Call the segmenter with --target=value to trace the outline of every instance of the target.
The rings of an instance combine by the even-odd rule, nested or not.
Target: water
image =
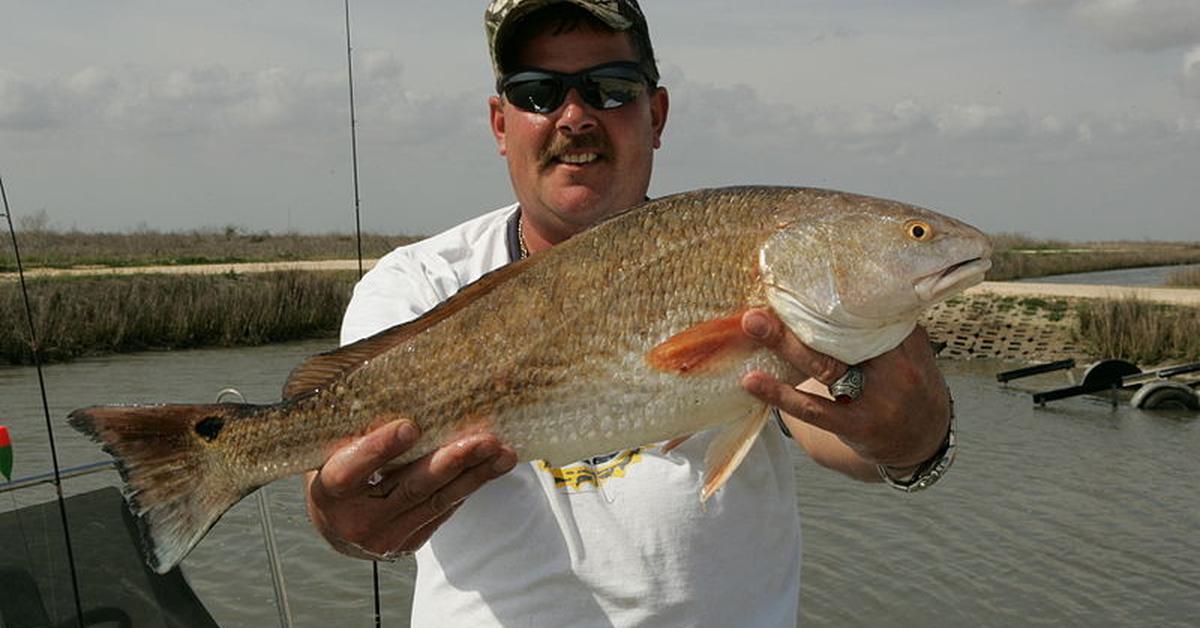
[[[1017,280],[1018,282],[1068,284],[1134,286],[1165,286],[1169,276],[1175,272],[1186,270],[1200,269],[1200,265],[1173,265],[1139,268],[1120,269],[1105,271],[1067,274],[1030,278]]]
[[[1193,625],[1200,612],[1200,471],[1194,460],[1200,448],[1200,422],[1189,416],[1149,414],[1093,398],[1075,398],[1035,410],[1026,391],[997,385],[993,374],[1014,364],[980,361],[942,364],[958,401],[961,458],[944,481],[926,493],[908,496],[879,485],[862,485],[819,468],[797,453],[796,468],[805,533],[802,608],[808,626],[1002,626],[1043,624],[1056,626]],[[328,342],[312,342],[248,349],[153,353],[90,359],[45,369],[62,464],[71,466],[104,459],[102,453],[60,422],[69,409],[101,401],[210,401],[222,387],[237,386],[252,402],[275,398],[287,372],[305,355],[328,348]],[[309,527],[296,478],[269,487],[291,607],[297,626],[370,625],[372,609],[370,564],[344,558],[327,548]],[[184,573],[219,623],[227,627],[278,625],[255,501],[247,500],[228,514],[184,563]],[[0,368],[0,422],[14,429],[17,477],[49,469],[49,455],[33,369]],[[406,626],[411,600],[412,564],[404,562],[381,568],[385,626]],[[0,511],[54,498],[46,487],[0,495]],[[68,495],[115,483],[115,472],[68,481]],[[1040,389],[1063,384],[1061,374],[1021,382]]]

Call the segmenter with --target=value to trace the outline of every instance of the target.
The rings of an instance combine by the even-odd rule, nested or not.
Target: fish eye
[[[926,222],[918,220],[912,220],[905,224],[906,233],[911,238],[917,241],[926,241],[932,239],[934,234],[933,228]]]

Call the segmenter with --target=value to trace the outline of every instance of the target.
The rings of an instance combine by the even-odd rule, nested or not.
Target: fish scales
[[[738,205],[731,203],[687,204],[681,207],[667,204],[637,221],[619,221],[604,225],[607,238],[591,238],[580,247],[552,249],[534,266],[431,331],[414,338],[346,377],[346,385],[328,399],[335,411],[322,413],[334,437],[344,435],[346,423],[365,426],[380,414],[400,414],[417,422],[428,437],[400,461],[415,459],[456,434],[462,423],[484,422],[519,451],[535,451],[540,439],[572,431],[571,422],[587,413],[578,409],[562,414],[545,413],[536,424],[523,424],[521,410],[569,393],[561,388],[566,382],[603,381],[630,355],[639,356],[689,323],[731,313],[746,304],[752,285],[755,236],[745,236],[745,219],[737,216]],[[669,288],[697,275],[708,278],[702,291],[686,292]],[[663,234],[664,245],[647,250],[636,235],[652,229]],[[571,394],[572,404],[591,406],[585,395]],[[597,393],[614,392],[600,385],[591,389]],[[708,237],[716,224],[719,237]],[[412,354],[430,358],[413,361]]]
[[[337,446],[383,422],[406,417],[421,426],[421,440],[394,463],[409,462],[469,431],[486,429],[513,447],[523,460],[545,459],[557,465],[626,447],[667,440],[731,421],[762,421],[764,407],[738,385],[742,374],[756,368],[797,381],[800,377],[771,353],[752,347],[740,332],[736,317],[748,307],[771,306],[786,324],[821,351],[856,345],[862,328],[873,341],[867,352],[900,343],[929,299],[907,296],[919,280],[940,299],[982,277],[981,265],[991,250],[981,233],[952,219],[896,202],[816,189],[750,187],[695,191],[653,201],[604,222],[562,244],[482,278],[418,320],[306,362],[293,373],[283,402],[266,406],[223,404],[206,406],[95,407],[72,412],[72,425],[99,440],[118,460],[133,509],[140,515],[152,566],[163,571],[179,561],[231,503],[271,480],[319,467]],[[154,467],[168,463],[207,480],[194,496],[178,495],[178,484],[162,482]],[[913,223],[958,246],[914,251]],[[173,444],[149,457],[143,451],[153,446],[125,439],[134,423],[144,433]],[[727,457],[726,476],[741,457]]]

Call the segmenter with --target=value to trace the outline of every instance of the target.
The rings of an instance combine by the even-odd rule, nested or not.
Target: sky
[[[642,0],[671,106],[650,192],[653,197],[696,188],[741,184],[813,185],[893,198],[956,216],[989,232],[1073,240],[1200,240],[1200,0]],[[0,168],[15,218],[40,216],[54,228],[99,231],[220,229],[230,226],[246,231],[351,232],[354,219],[344,14],[342,0],[0,0]],[[488,129],[486,100],[494,88],[482,26],[483,0],[350,0],[363,229],[381,233],[430,234],[514,200],[505,167]]]

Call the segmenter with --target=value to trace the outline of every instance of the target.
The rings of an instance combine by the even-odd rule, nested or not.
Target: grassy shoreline
[[[335,335],[357,277],[355,272],[319,272],[285,271],[269,273],[205,275],[135,275],[118,277],[33,280],[29,282],[30,301],[42,359],[46,362],[66,361],[81,356],[158,349],[246,346]],[[32,364],[33,354],[19,285],[14,282],[0,284],[0,361],[14,365]]]
[[[19,233],[25,268],[120,267],[316,260],[351,259],[357,256],[357,239],[351,234],[336,233],[318,234],[251,232],[235,226],[174,232],[140,229],[128,232],[87,232],[51,229],[41,220],[32,220]],[[992,235],[994,245],[993,266],[986,279],[1004,281],[1053,275],[1139,267],[1200,264],[1200,242],[1111,241],[1078,243],[1034,238],[1021,234],[1002,233]],[[376,258],[397,247],[419,240],[421,236],[365,233],[362,239],[363,257]],[[17,270],[7,239],[0,247],[0,272],[9,273]],[[1181,276],[1179,285],[1200,285],[1200,271]]]
[[[99,233],[37,229],[18,233],[25,269],[88,267],[134,267],[138,266],[215,264],[312,260],[351,259],[357,256],[357,239],[351,234],[248,233],[233,227],[223,229],[197,230],[185,232],[163,232],[144,230],[127,233]],[[417,236],[369,234],[362,237],[363,256],[369,258],[379,257],[395,248],[419,240]],[[16,272],[15,258],[6,237],[4,245],[0,245],[0,272]]]
[[[87,355],[157,349],[252,345],[335,335],[357,276],[351,271],[309,271],[238,274],[150,274],[32,279],[29,284],[42,358],[50,363]],[[332,259],[353,257],[357,245],[352,235],[251,234],[229,226],[221,230],[165,233],[142,230],[126,234],[99,234],[36,229],[20,235],[26,268],[77,267],[83,265],[112,267]],[[1143,363],[1175,358],[1200,359],[1200,309],[1167,307],[1121,299],[1078,303],[1076,334],[1097,357],[1120,357]],[[988,279],[996,280],[1149,265],[1200,263],[1200,243],[1105,243],[1071,244],[1002,233],[996,237],[995,266]],[[17,282],[0,282],[0,363],[29,364],[33,358]],[[364,235],[364,256],[377,257],[417,237]],[[1193,287],[1200,285],[1200,270],[1188,269],[1171,274],[1170,285]],[[11,248],[0,247],[0,272],[15,270]]]
[[[61,362],[83,356],[147,350],[247,346],[302,339],[334,337],[358,274],[352,271],[281,271],[265,273],[203,275],[197,274],[151,274],[73,278],[43,278],[29,281],[32,308],[44,362]],[[1035,312],[1049,323],[1070,322],[1070,339],[1093,358],[1116,357],[1143,364],[1200,359],[1200,307],[1162,305],[1131,299],[1050,299],[992,296],[997,328],[1007,327]],[[18,283],[0,283],[0,364],[25,365],[33,361]]]
[[[1143,267],[1200,264],[1200,243],[1174,242],[1117,242],[1067,243],[1050,240],[1036,240],[1023,235],[1000,234],[993,237],[994,248],[992,269],[987,273],[987,279],[993,281],[1006,281],[1056,275]]]
[[[1117,300],[1103,300],[1080,303],[1077,308],[1079,326],[1078,336],[1094,356],[1120,358],[1137,364],[1150,365],[1173,361],[1200,361],[1200,308],[1168,306],[1129,298]]]

